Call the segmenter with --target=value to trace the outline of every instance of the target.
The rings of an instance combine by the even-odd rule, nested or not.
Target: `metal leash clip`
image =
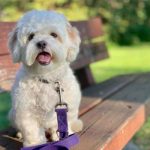
[[[56,86],[56,92],[58,93],[59,97],[59,101],[56,105],[55,108],[59,108],[57,107],[62,108],[67,108],[68,111],[68,107],[67,103],[63,102],[62,99],[62,92],[64,92],[64,90],[62,87],[61,89],[60,82],[56,81],[58,82],[55,82]]]
[[[56,105],[55,107],[55,111],[57,115],[58,128],[56,132],[58,137],[59,137],[59,140],[61,140],[67,137],[68,137],[68,124],[67,117],[68,107],[67,103],[63,102],[62,101],[62,92],[65,91],[61,88],[60,83],[61,82],[55,82],[56,84],[56,92],[58,93],[59,97],[59,101]]]

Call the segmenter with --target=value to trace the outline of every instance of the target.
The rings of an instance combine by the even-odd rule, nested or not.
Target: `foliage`
[[[12,20],[10,21],[15,20],[17,20],[21,15],[22,14],[27,11],[33,9],[43,9],[41,8],[48,9],[52,9],[54,6],[54,2],[52,1],[35,0],[4,0],[6,1],[0,0],[0,8],[1,12],[0,10],[1,17],[0,15],[1,20]]]
[[[54,9],[60,12],[62,12],[71,20],[79,20],[86,19],[89,17],[99,16],[102,18],[103,22],[107,24],[108,28],[109,39],[121,45],[130,45],[137,42],[138,41],[150,41],[150,1],[148,0],[92,0],[53,0],[55,1],[45,0],[46,1],[40,0],[0,0],[0,20],[7,21],[12,21],[16,20],[25,12],[29,10],[36,9],[45,9],[47,10]]]
[[[57,11],[65,14],[69,19],[70,20],[79,20],[87,18],[87,7],[83,6],[82,9],[81,8],[79,12],[79,6],[77,2],[73,2],[72,0],[53,0],[55,1],[48,0],[42,1],[44,0],[4,0],[0,0],[0,21],[15,21],[19,19],[23,14],[24,13],[27,11],[35,9],[40,10],[57,10]]]
[[[84,0],[87,5],[89,8],[89,15],[92,16],[96,16],[94,15],[101,16],[105,22],[109,24],[109,31],[110,39],[115,42],[120,44],[121,45],[130,45],[136,42],[137,41],[150,41],[150,17],[149,19],[150,13],[150,1],[148,0],[104,0],[100,1],[92,0]]]

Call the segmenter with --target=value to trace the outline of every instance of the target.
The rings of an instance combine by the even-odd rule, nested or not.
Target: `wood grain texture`
[[[81,117],[81,118],[84,122],[85,126],[83,131],[80,134],[80,144],[76,146],[75,150],[91,150],[91,149],[95,150],[99,149],[100,150],[116,150],[114,149],[120,150],[126,145],[131,138],[143,124],[145,119],[145,113],[144,106],[128,103],[125,103],[120,101],[115,103],[114,101],[108,100],[102,103],[98,106],[93,109],[86,114]],[[130,109],[128,106],[134,107],[134,109]]]
[[[144,123],[146,118],[146,107],[147,101],[150,97],[149,88],[150,90],[150,74],[145,75],[141,75],[132,82],[126,86],[122,88],[117,92],[116,92],[112,95],[107,97],[102,103],[81,117],[83,120],[85,125],[84,129],[80,134],[80,144],[73,149],[80,150],[121,150],[128,142]]]
[[[16,72],[19,66],[19,64],[13,64],[12,60],[10,56],[11,55],[4,55],[2,56],[1,54],[0,59],[0,88],[4,90],[10,90],[12,84],[14,80]]]
[[[8,50],[7,43],[8,39],[8,35],[11,30],[12,30],[16,23],[14,22],[0,22],[0,44],[1,42],[0,47],[0,55],[8,54],[9,53]]]
[[[90,110],[92,109],[103,101],[108,97],[119,91],[126,86],[128,86],[128,84],[130,84],[135,80],[137,79],[138,75],[124,75],[126,76],[121,76],[115,77],[104,82],[100,84],[97,84],[83,90],[82,95],[83,95],[81,103],[80,108],[79,116],[81,116],[86,113]]]
[[[105,33],[103,31],[101,18],[97,17],[98,18],[94,18],[87,20],[83,21],[71,22],[71,24],[77,28],[80,32],[80,35],[83,40],[91,39],[97,37],[101,36]]]

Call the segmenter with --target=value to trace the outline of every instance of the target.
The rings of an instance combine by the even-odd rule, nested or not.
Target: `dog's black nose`
[[[46,47],[47,43],[44,41],[40,41],[37,43],[37,47],[40,49],[44,49]]]

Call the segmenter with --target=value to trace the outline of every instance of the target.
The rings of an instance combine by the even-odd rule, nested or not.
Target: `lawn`
[[[91,65],[92,72],[94,73],[95,81],[100,82],[117,75],[130,73],[141,72],[146,72],[150,71],[150,44],[146,43],[145,44],[141,44],[132,46],[130,47],[126,46],[124,47],[120,47],[116,45],[110,44],[106,45],[108,46],[110,58]],[[6,116],[10,107],[10,97],[9,93],[4,93],[0,94],[0,129],[3,129],[8,127],[9,123]],[[147,122],[141,130],[136,134],[134,138],[134,142],[138,143],[143,150],[149,150],[150,148],[150,141],[149,143],[150,135],[150,117]]]
[[[10,101],[10,97],[9,93],[5,92],[6,93],[1,93],[0,96],[0,130],[7,128],[9,125],[8,119],[7,118],[8,110],[9,110],[11,105]]]
[[[95,77],[95,80],[98,82],[103,81],[119,74],[123,74],[137,72],[145,72],[150,71],[150,44],[141,44],[129,47],[128,46],[120,47],[115,45],[109,44],[108,45],[108,46],[110,58],[100,62],[92,64],[91,67]]]

